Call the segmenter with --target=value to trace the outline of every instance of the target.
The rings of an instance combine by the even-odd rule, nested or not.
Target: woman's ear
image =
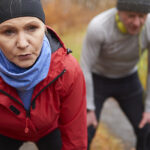
[[[49,33],[48,32],[46,25],[45,26],[45,33]]]

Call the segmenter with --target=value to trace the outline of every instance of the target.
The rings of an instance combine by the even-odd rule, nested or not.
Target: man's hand
[[[98,124],[95,114],[96,113],[92,110],[90,111],[88,111],[87,114],[87,127],[91,125],[93,125],[94,128],[96,128]]]
[[[143,117],[139,125],[139,128],[142,128],[146,125],[144,124],[150,123],[150,112],[144,112],[143,115]]]

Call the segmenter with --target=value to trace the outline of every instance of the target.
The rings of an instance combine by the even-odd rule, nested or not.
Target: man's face
[[[143,13],[132,12],[126,11],[118,11],[119,16],[121,21],[122,21],[125,26],[128,33],[132,35],[135,35],[139,33],[146,20],[147,14]]]

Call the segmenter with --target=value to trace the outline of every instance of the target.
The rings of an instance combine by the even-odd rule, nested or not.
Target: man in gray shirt
[[[149,139],[150,141],[150,87],[150,75],[148,70],[148,79],[147,96],[145,102],[145,108],[143,101],[143,88],[139,80],[137,72],[137,64],[141,56],[145,49],[150,50],[150,15],[148,14],[150,11],[150,0],[117,0],[117,8],[113,8],[102,13],[93,18],[88,27],[87,33],[84,41],[82,54],[81,59],[81,66],[83,70],[85,76],[87,92],[87,109],[88,139],[88,150],[92,139],[95,133],[98,122],[103,104],[108,97],[114,97],[118,102],[121,108],[124,112],[128,118],[134,129],[134,131],[137,137],[137,143],[136,150],[150,150]]]

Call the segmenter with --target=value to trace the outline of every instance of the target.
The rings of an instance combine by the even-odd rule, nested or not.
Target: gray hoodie
[[[87,108],[93,110],[95,109],[94,102],[93,91],[93,87],[92,72],[106,77],[113,78],[118,78],[127,76],[133,73],[137,70],[137,64],[139,60],[140,56],[139,55],[139,47],[141,47],[142,53],[147,47],[149,50],[150,46],[150,15],[147,16],[147,19],[142,31],[139,35],[133,35],[125,34],[121,33],[117,27],[115,19],[115,16],[117,11],[116,7],[106,11],[100,14],[93,18],[88,27],[86,36],[84,40],[82,53],[81,58],[81,66],[83,70],[85,76],[87,92]],[[150,75],[148,75],[148,95],[146,101],[146,111],[150,111],[150,87],[149,89],[150,81]],[[141,42],[140,44],[139,40],[140,38]]]

